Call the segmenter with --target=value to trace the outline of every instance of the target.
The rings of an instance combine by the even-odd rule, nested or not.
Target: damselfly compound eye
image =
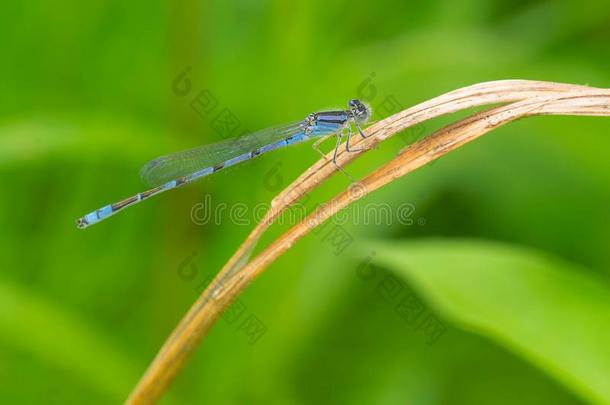
[[[348,104],[353,115],[359,122],[365,122],[369,119],[371,114],[369,109],[364,103],[357,99],[351,99]]]

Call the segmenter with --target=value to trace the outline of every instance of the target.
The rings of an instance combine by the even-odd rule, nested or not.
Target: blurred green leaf
[[[596,402],[610,403],[610,386],[607,379],[610,373],[610,288],[603,280],[597,279],[584,269],[545,255],[514,246],[474,240],[470,241],[429,240],[412,242],[374,242],[373,247],[377,253],[376,260],[403,275],[442,313],[460,327],[491,338],[528,359],[584,398]]]
[[[177,141],[176,137],[160,137],[158,131],[137,123],[125,121],[121,122],[111,117],[99,117],[83,115],[76,115],[71,117],[51,117],[39,116],[24,120],[13,120],[0,123],[0,168],[21,163],[35,163],[51,157],[58,157],[67,160],[91,161],[93,159],[112,157],[141,164],[163,152],[187,148],[191,145]]]
[[[524,78],[609,86],[608,1],[481,0],[412,2],[380,1],[360,8],[344,1],[272,2],[109,2],[86,3],[69,0],[57,4],[38,0],[7,3],[0,16],[3,90],[0,94],[0,173],[5,192],[0,200],[0,267],[3,273],[0,297],[0,403],[109,403],[124,398],[125,381],[119,385],[123,363],[138,365],[134,381],[196,297],[197,286],[224,264],[252,227],[230,222],[227,208],[238,202],[253,208],[267,202],[319,156],[305,145],[273,154],[153,200],[84,233],[74,228],[74,219],[88,211],[142,190],[137,173],[143,163],[159,155],[221,139],[213,124],[221,112],[232,112],[241,124],[233,135],[301,118],[310,111],[343,106],[349,98],[362,97],[381,117],[461,86],[493,79]],[[295,246],[240,298],[270,331],[253,347],[235,325],[220,320],[171,389],[184,402],[245,403],[413,403],[575,404],[578,400],[543,372],[488,339],[455,330],[429,348],[376,293],[376,282],[359,280],[345,254],[337,259],[321,236],[312,235]],[[542,117],[511,124],[370,196],[362,203],[388,202],[396,212],[405,200],[416,206],[413,219],[424,219],[425,225],[371,224],[350,220],[346,227],[355,239],[442,236],[489,238],[530,246],[607,274],[610,267],[610,168],[608,157],[610,123],[607,119]],[[405,142],[395,136],[347,170],[357,177],[390,158]],[[213,196],[210,205],[223,221],[194,225],[188,213],[206,194]],[[191,104],[202,90],[209,90],[218,104],[207,116],[195,112]],[[339,175],[311,198],[309,208],[347,186]],[[197,277],[187,282],[178,277],[177,266],[196,251]],[[173,79],[188,68],[192,89],[188,96],[173,93]],[[427,134],[454,119],[453,115],[425,125]],[[266,186],[266,177],[279,172],[277,186]],[[271,240],[287,224],[273,228],[264,240]],[[561,329],[574,330],[567,321]]]
[[[72,371],[77,378],[103,393],[117,399],[123,399],[137,379],[137,371],[128,357],[102,336],[101,332],[93,330],[81,320],[59,308],[52,302],[12,285],[3,282],[0,287],[0,342],[29,353],[40,359],[61,369]]]

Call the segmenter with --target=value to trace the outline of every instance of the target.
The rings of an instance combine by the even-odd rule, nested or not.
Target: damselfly
[[[346,110],[316,112],[308,115],[303,121],[266,129],[247,135],[204,146],[159,157],[146,164],[142,169],[140,174],[144,181],[154,188],[145,191],[115,203],[109,204],[78,219],[77,226],[82,229],[99,222],[132,205],[168,190],[173,189],[219,171],[225,168],[248,160],[267,152],[286,146],[317,138],[318,142],[332,135],[336,135],[337,139],[333,159],[336,165],[337,152],[345,131],[347,138],[345,145],[348,152],[356,151],[349,148],[352,134],[352,124],[363,138],[365,137],[360,125],[368,121],[371,114],[369,108],[358,100],[350,100]]]

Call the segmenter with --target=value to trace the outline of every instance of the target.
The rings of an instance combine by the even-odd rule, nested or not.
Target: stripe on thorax
[[[345,124],[348,120],[348,116],[345,111],[328,111],[330,112],[316,113],[315,115],[317,123],[324,123]]]

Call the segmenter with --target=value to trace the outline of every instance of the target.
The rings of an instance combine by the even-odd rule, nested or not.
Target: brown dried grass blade
[[[317,209],[270,244],[250,262],[244,262],[256,241],[284,210],[333,174],[336,169],[328,158],[319,160],[273,200],[271,209],[213,281],[193,305],[166,342],[127,400],[128,404],[150,404],[156,402],[166,390],[200,341],[207,333],[219,316],[248,284],[297,241],[317,226],[345,207],[375,190],[499,127],[515,120],[534,115],[569,115],[610,116],[610,90],[556,83],[516,80],[483,83],[453,91],[398,113],[366,128],[367,139],[357,142],[364,151],[356,153],[339,153],[338,163],[344,165],[372,148],[379,142],[409,127],[445,114],[477,106],[504,103],[509,104],[476,114],[444,128],[402,150],[399,155],[364,178],[354,192],[354,188],[342,192]]]

